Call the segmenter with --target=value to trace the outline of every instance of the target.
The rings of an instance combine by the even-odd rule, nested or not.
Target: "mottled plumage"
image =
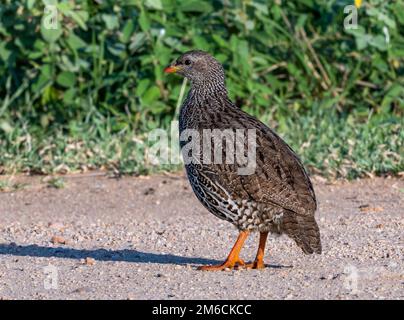
[[[203,129],[231,130],[235,133],[237,129],[256,129],[256,170],[250,175],[239,175],[237,163],[206,163],[203,153],[191,155],[195,161],[186,165],[187,174],[194,192],[203,205],[216,216],[232,223],[242,232],[258,231],[264,234],[263,239],[264,246],[267,232],[284,233],[291,237],[305,253],[321,253],[320,231],[313,216],[317,208],[315,194],[310,180],[300,160],[290,147],[272,130],[255,118],[241,110],[230,101],[225,85],[224,71],[220,63],[208,54],[201,51],[190,51],[178,58],[172,66],[165,70],[169,72],[176,72],[191,80],[191,88],[180,110],[180,134],[189,128],[200,133],[200,140],[191,143],[203,143]],[[222,147],[222,159],[226,159],[226,148]],[[249,147],[245,138],[243,142],[246,150]],[[181,141],[182,148],[190,141]],[[243,265],[237,254],[238,264]],[[216,142],[212,140],[212,148]]]

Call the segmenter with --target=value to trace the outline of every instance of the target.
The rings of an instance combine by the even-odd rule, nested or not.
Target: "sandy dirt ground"
[[[0,181],[19,186],[18,190],[0,191],[0,299],[404,299],[403,231],[404,227],[404,182],[394,178],[365,179],[352,182],[327,183],[316,178],[314,182],[319,204],[317,219],[322,234],[323,255],[306,256],[287,236],[269,237],[266,253],[266,268],[262,270],[241,270],[217,272],[196,271],[196,266],[221,262],[227,255],[237,236],[237,230],[231,225],[214,217],[201,206],[193,194],[183,174],[160,175],[148,177],[136,177],[110,178],[101,173],[97,174],[64,176],[64,188],[53,188],[40,177],[0,177]],[[258,235],[251,234],[242,253],[242,259],[249,260],[255,257]]]

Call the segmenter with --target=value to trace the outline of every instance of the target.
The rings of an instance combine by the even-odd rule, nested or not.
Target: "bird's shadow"
[[[0,255],[24,256],[49,258],[51,257],[73,259],[79,259],[92,258],[98,261],[116,261],[138,263],[172,264],[180,265],[195,264],[210,264],[219,263],[219,261],[202,258],[186,257],[169,254],[164,254],[150,253],[129,249],[114,250],[100,249],[78,249],[66,247],[50,247],[35,245],[17,245],[13,243],[8,244],[0,244]]]
[[[140,263],[165,264],[184,265],[209,265],[222,263],[222,261],[196,257],[186,257],[169,254],[164,254],[150,253],[129,249],[116,250],[98,249],[78,249],[66,247],[48,247],[36,245],[17,245],[13,243],[0,244],[0,255],[24,256],[49,258],[51,257],[71,259],[79,259],[92,258],[98,261],[106,261]],[[272,265],[264,265],[268,268],[287,268],[290,266]]]

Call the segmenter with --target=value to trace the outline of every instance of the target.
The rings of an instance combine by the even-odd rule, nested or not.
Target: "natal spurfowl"
[[[239,237],[225,262],[217,266],[202,266],[200,270],[222,270],[228,268],[243,267],[260,269],[264,267],[263,259],[266,240],[269,232],[288,234],[306,254],[321,253],[321,245],[319,229],[314,216],[317,207],[315,194],[309,177],[296,154],[276,133],[254,117],[244,112],[229,99],[225,83],[224,69],[218,61],[206,52],[197,50],[186,52],[165,69],[165,73],[177,73],[191,80],[191,88],[180,110],[179,124],[181,147],[188,150],[182,155],[188,157],[190,148],[184,148],[188,143],[201,144],[201,149],[192,149],[191,161],[185,161],[187,176],[194,192],[199,200],[212,214],[233,224],[240,230]],[[217,145],[218,141],[210,138],[209,151],[205,148],[202,132],[213,129],[235,133],[241,130],[245,136],[248,129],[255,130],[255,166],[252,172],[240,174],[238,162],[228,163],[226,151],[235,153],[233,148],[228,149],[221,145]],[[260,231],[259,248],[254,262],[246,264],[240,259],[239,253],[250,231]],[[223,161],[209,161],[216,148],[220,148]],[[182,141],[184,132],[195,132],[200,134],[188,140]],[[244,139],[242,143],[248,148],[252,148]],[[239,135],[235,143],[241,139]]]

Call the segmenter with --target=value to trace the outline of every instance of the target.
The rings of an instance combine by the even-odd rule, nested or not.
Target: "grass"
[[[15,183],[10,180],[12,179],[9,179],[5,180],[0,180],[0,192],[11,192],[23,189],[27,187],[28,185],[29,184],[21,183]]]
[[[295,150],[312,173],[330,178],[352,178],[390,173],[395,174],[404,171],[403,151],[404,141],[403,120],[394,117],[381,120],[369,118],[367,122],[359,122],[351,117],[337,116],[336,111],[318,109],[307,116],[296,115],[281,123],[263,120],[277,131]],[[42,174],[64,173],[90,170],[99,168],[122,174],[148,174],[165,170],[178,170],[182,165],[152,165],[147,157],[151,144],[146,133],[139,135],[127,130],[117,133],[109,132],[107,123],[97,126],[83,126],[74,137],[68,136],[61,130],[55,130],[51,137],[40,139],[18,132],[10,132],[8,141],[0,141],[0,147],[3,151],[0,156],[3,173],[9,173],[21,171]]]
[[[63,189],[65,186],[65,179],[64,179],[60,177],[51,177],[48,179],[44,179],[43,183],[44,182],[46,182],[48,188],[61,189]]]
[[[221,1],[182,1],[178,0],[124,1],[49,0],[45,1],[5,0],[0,9],[0,174],[23,172],[42,174],[63,173],[104,168],[116,174],[146,174],[163,170],[178,170],[180,165],[152,165],[147,157],[151,147],[147,133],[156,128],[167,129],[175,118],[181,87],[177,77],[166,78],[161,70],[183,51],[197,48],[208,51],[225,65],[229,92],[236,104],[274,128],[295,149],[311,172],[331,178],[351,178],[381,174],[396,174],[403,171],[404,65],[404,3],[398,1],[366,0],[358,10],[358,25],[356,29],[344,29],[345,7],[354,3],[350,0],[261,1],[253,0]],[[60,25],[55,29],[47,29],[44,24],[44,3],[56,4]]]

